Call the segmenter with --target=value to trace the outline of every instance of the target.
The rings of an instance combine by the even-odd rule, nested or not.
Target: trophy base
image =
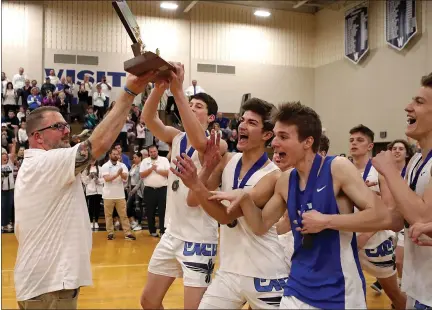
[[[169,75],[169,71],[175,71],[174,66],[164,60],[153,52],[145,52],[145,53],[124,62],[124,70],[127,72],[136,76],[140,76],[150,71],[154,70],[159,71],[158,76],[162,78],[165,76]]]

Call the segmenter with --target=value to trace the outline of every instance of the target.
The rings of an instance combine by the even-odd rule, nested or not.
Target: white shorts
[[[212,283],[205,292],[198,309],[241,309],[247,302],[252,309],[279,309],[280,302],[283,295],[285,286],[288,278],[268,280],[239,275],[222,271],[217,271],[216,275]]]
[[[373,249],[360,249],[359,254],[360,262],[363,270],[367,271],[370,275],[376,278],[388,278],[396,274],[395,253],[393,239],[389,238],[380,244],[377,248]]]
[[[307,304],[293,296],[283,296],[282,300],[280,304],[280,308],[278,309],[320,309]]]
[[[396,233],[397,246],[400,247],[404,247],[404,230],[399,231],[401,232]]]
[[[183,278],[184,286],[195,287],[207,287],[211,284],[217,251],[217,244],[209,244],[188,242],[178,239],[165,232],[154,251],[148,266],[148,271],[153,274],[177,278]]]
[[[407,300],[406,307],[407,310],[413,309],[418,310],[428,310],[432,309],[432,305],[427,305],[421,304],[421,303],[417,301],[413,298],[409,296],[407,296]]]
[[[284,250],[286,264],[287,264],[289,270],[290,272],[291,267],[292,261],[291,261],[294,250],[294,238],[292,232],[288,232],[288,233],[282,235],[278,235],[279,242],[280,242]]]

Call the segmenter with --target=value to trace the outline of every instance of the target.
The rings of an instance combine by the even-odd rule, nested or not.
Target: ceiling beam
[[[198,0],[194,1],[191,1],[184,10],[183,12],[186,13],[190,11],[195,5],[198,1]]]
[[[302,6],[308,2],[310,0],[301,0],[303,1],[299,1],[292,7],[295,9],[296,9]]]

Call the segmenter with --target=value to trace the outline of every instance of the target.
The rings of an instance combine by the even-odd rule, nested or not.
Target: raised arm
[[[141,121],[145,123],[147,127],[158,139],[170,144],[174,138],[180,131],[172,126],[167,126],[163,123],[159,117],[158,112],[158,107],[161,98],[165,90],[168,86],[167,82],[163,81],[158,81],[146,101],[141,115]]]
[[[173,63],[176,69],[175,73],[171,71],[171,80],[170,89],[175,99],[176,105],[178,108],[182,121],[182,123],[192,146],[201,154],[205,152],[207,144],[207,139],[205,134],[205,130],[202,126],[199,121],[194,114],[186,97],[183,90],[184,70],[184,66],[180,64]],[[227,145],[225,141],[221,141],[220,145],[221,149],[221,154],[225,153],[227,149]]]
[[[406,181],[401,178],[393,157],[390,151],[385,152],[382,152],[375,157],[372,162],[375,168],[384,176],[395,203],[396,208],[410,225],[417,222],[422,223],[432,222],[432,177],[429,183],[425,188],[423,196],[417,195],[408,185]],[[432,175],[432,170],[427,172]],[[413,165],[411,161],[409,165]]]
[[[356,213],[327,215],[314,211],[307,212],[303,214],[303,227],[302,231],[306,233],[315,233],[325,229],[331,229],[343,231],[358,232],[370,232],[389,229],[398,231],[397,223],[393,223],[391,214],[381,199],[370,190],[359,175],[357,170],[353,164],[347,159],[343,157],[338,157],[333,160],[331,169],[335,187],[339,193],[347,196],[361,212],[354,212]]]
[[[91,136],[78,147],[75,166],[75,175],[77,175],[83,171],[91,159],[97,159],[107,152],[118,136],[125,122],[133,103],[134,96],[123,90],[121,90],[116,101],[116,103],[110,112],[99,124],[94,130]],[[139,77],[128,75],[126,83],[126,87],[136,94],[141,93],[154,74],[155,73],[151,72]]]

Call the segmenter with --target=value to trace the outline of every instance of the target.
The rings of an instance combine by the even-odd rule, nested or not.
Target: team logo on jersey
[[[218,244],[200,243],[189,242],[185,242],[184,245],[183,255],[186,256],[208,256],[213,257],[217,255],[217,248]]]
[[[266,293],[274,291],[283,291],[287,284],[288,280],[288,278],[275,279],[270,279],[272,280],[266,279],[254,278],[254,286],[256,291],[262,293]]]
[[[214,264],[212,259],[209,259],[208,263],[207,264],[203,263],[189,262],[183,262],[187,268],[191,269],[191,270],[205,274],[206,274],[205,281],[206,283],[210,283],[211,281],[211,276],[214,270]]]

